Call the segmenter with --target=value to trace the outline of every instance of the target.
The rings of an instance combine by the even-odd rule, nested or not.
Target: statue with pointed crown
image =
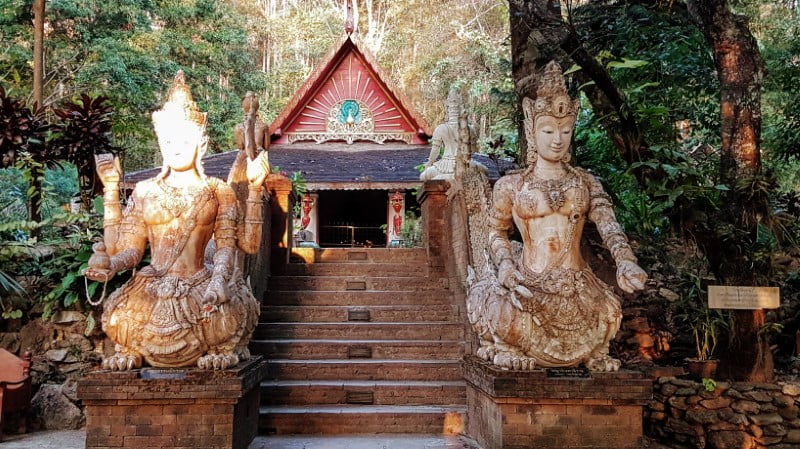
[[[225,369],[248,357],[247,344],[257,321],[260,306],[243,280],[237,261],[237,251],[254,252],[260,242],[263,184],[269,169],[265,156],[247,162],[249,193],[246,203],[245,217],[241,217],[234,192],[228,184],[204,174],[201,160],[207,146],[206,115],[197,108],[183,74],[178,71],[164,107],[153,113],[153,121],[164,163],[161,171],[156,177],[137,183],[124,211],[120,207],[119,190],[120,169],[118,161],[100,155],[97,161],[98,173],[104,185],[104,240],[96,244],[85,275],[92,280],[106,281],[119,272],[135,268],[140,263],[149,242],[151,263],[135,273],[131,280],[108,296],[102,316],[103,331],[116,343],[115,354],[103,360],[104,368],[114,370],[138,369],[145,362],[154,367],[182,367],[197,366],[204,369]]]
[[[499,178],[490,197],[476,194],[479,204],[466,206],[483,215],[482,220],[470,220],[473,265],[469,266],[467,280],[467,309],[469,319],[480,338],[479,357],[507,369],[524,370],[542,367],[572,367],[582,364],[593,371],[617,371],[621,363],[609,355],[609,343],[619,329],[622,315],[620,301],[611,288],[596,277],[581,255],[580,244],[584,223],[587,218],[596,224],[604,243],[610,251],[617,265],[617,283],[625,293],[643,289],[647,276],[639,266],[626,237],[616,219],[610,199],[599,182],[590,174],[569,164],[570,146],[579,105],[568,96],[561,68],[553,61],[545,69],[534,100],[523,99],[524,127],[528,144],[527,168]],[[509,240],[509,234],[515,225],[522,237],[522,245]],[[473,229],[472,223],[483,222],[483,229]]]
[[[462,101],[460,94],[456,88],[451,88],[444,105],[448,121],[437,126],[431,139],[431,150],[428,161],[424,164],[424,169],[420,176],[420,180],[424,181],[435,180],[453,180],[456,161],[456,154],[459,143],[459,135],[458,124]],[[469,131],[474,136],[474,130],[469,126]],[[473,142],[477,139],[472,138]]]

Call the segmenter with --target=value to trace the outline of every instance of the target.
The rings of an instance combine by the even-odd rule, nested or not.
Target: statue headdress
[[[447,122],[457,121],[462,108],[463,100],[459,91],[456,87],[451,87],[449,91],[448,95],[445,101],[445,108],[446,118]]]
[[[523,98],[524,128],[529,147],[533,147],[535,140],[534,130],[536,119],[541,116],[552,116],[558,118],[570,117],[575,118],[579,109],[579,101],[571,98],[568,93],[560,65],[556,61],[552,61],[546,65],[537,87],[537,97],[535,101],[528,97]]]
[[[186,82],[183,70],[178,70],[175,76],[166,101],[161,109],[152,112],[152,118],[155,130],[157,134],[162,130],[169,129],[173,130],[179,127],[193,126],[200,130],[201,135],[197,150],[195,165],[200,175],[204,176],[201,160],[207,149],[208,139],[205,132],[207,121],[207,113],[201,112],[193,98],[189,87]],[[163,168],[161,176],[166,175],[167,167]]]
[[[184,72],[180,69],[174,77],[173,84],[169,92],[167,100],[164,104],[161,109],[153,112],[153,120],[155,128],[161,128],[165,126],[173,127],[177,121],[188,121],[204,130],[207,119],[207,114],[200,111],[196,103],[193,99],[189,86],[186,83]]]

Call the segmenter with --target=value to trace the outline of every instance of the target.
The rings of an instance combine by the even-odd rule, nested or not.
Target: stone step
[[[248,449],[479,449],[476,443],[463,436],[449,435],[443,435],[439,432],[430,434],[416,434],[410,435],[394,434],[354,435],[350,434],[338,435],[311,435],[303,434],[266,436],[262,435],[256,437]]]
[[[273,290],[358,291],[403,291],[408,292],[427,291],[444,289],[448,287],[446,278],[430,278],[414,276],[387,276],[274,276],[270,278],[268,289]]]
[[[300,276],[411,276],[424,277],[428,275],[429,271],[427,264],[423,261],[412,261],[404,263],[344,263],[340,262],[330,263],[290,263],[282,266],[273,274],[277,275]]]
[[[462,380],[460,359],[354,359],[346,360],[330,359],[308,360],[273,359],[268,362],[268,373],[267,378],[273,380],[337,380],[341,379],[354,380]]]
[[[253,335],[253,339],[277,339],[281,338],[294,339],[361,339],[428,340],[459,340],[464,338],[465,326],[460,323],[439,323],[433,324],[429,322],[402,323],[384,322],[353,322],[323,323],[284,322],[280,323],[259,323]]]
[[[271,290],[265,294],[263,304],[268,305],[343,306],[396,305],[442,304],[450,304],[452,293],[448,291],[352,291],[276,290]]]
[[[451,305],[377,305],[373,306],[267,306],[262,309],[261,322],[334,322],[357,321],[393,322],[437,322],[456,321],[459,316],[459,307]]]
[[[270,381],[261,383],[261,405],[328,405],[339,404],[404,405],[466,405],[466,383],[462,381],[356,381],[330,380],[328,381]]]
[[[427,250],[423,248],[292,248],[290,261],[294,263],[384,263],[427,262]]]
[[[466,406],[378,406],[330,405],[328,406],[264,406],[260,407],[259,428],[260,434],[361,434],[384,433],[433,433],[453,435],[463,432],[466,413]]]
[[[262,340],[251,340],[250,345],[251,352],[272,359],[293,359],[297,360],[374,358],[379,359],[459,359],[463,356],[465,349],[465,342],[461,340],[370,340],[310,339],[266,339]]]

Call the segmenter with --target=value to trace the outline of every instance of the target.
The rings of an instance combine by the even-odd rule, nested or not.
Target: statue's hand
[[[116,274],[111,268],[110,258],[106,253],[106,249],[104,244],[101,240],[93,245],[93,253],[88,262],[88,268],[84,272],[84,276],[94,281],[106,282]]]
[[[268,154],[266,151],[261,153],[253,160],[248,159],[247,164],[246,173],[250,187],[261,187],[270,171],[270,165],[268,159]]]
[[[105,187],[116,187],[120,181],[122,173],[121,165],[119,160],[120,159],[111,154],[108,153],[95,155],[96,170],[99,178]]]
[[[528,298],[532,297],[533,295],[527,288],[519,284],[524,280],[524,276],[517,270],[513,262],[509,260],[504,260],[501,264],[498,271],[498,279],[501,285],[502,285],[508,289],[521,295]]]
[[[202,301],[205,306],[214,306],[226,302],[229,297],[227,282],[220,276],[214,275],[208,285]]]
[[[618,263],[617,274],[617,283],[622,290],[628,293],[632,293],[644,289],[647,278],[646,272],[635,263],[631,261],[625,260]]]

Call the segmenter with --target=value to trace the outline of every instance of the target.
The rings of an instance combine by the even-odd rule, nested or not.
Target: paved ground
[[[379,436],[343,436],[339,437],[305,436],[289,436],[257,437],[249,449],[473,449],[474,447],[456,437],[401,435]],[[85,434],[83,430],[75,431],[43,431],[20,435],[6,435],[0,448],[5,449],[85,449]]]
[[[42,431],[25,434],[5,434],[3,441],[0,445],[1,449],[83,449],[85,446],[85,432],[82,430],[74,430],[72,431]]]
[[[251,445],[249,449],[480,449],[474,444],[462,439],[454,437],[407,435],[379,435],[375,436],[287,436],[257,437]],[[85,434],[83,430],[76,431],[43,431],[20,435],[5,435],[4,440],[0,445],[0,449],[85,449]],[[649,449],[670,449],[667,447],[649,440],[645,440],[645,447]]]
[[[471,449],[475,446],[469,445],[457,437],[404,435],[368,436],[285,436],[259,437],[251,444],[250,449]]]

